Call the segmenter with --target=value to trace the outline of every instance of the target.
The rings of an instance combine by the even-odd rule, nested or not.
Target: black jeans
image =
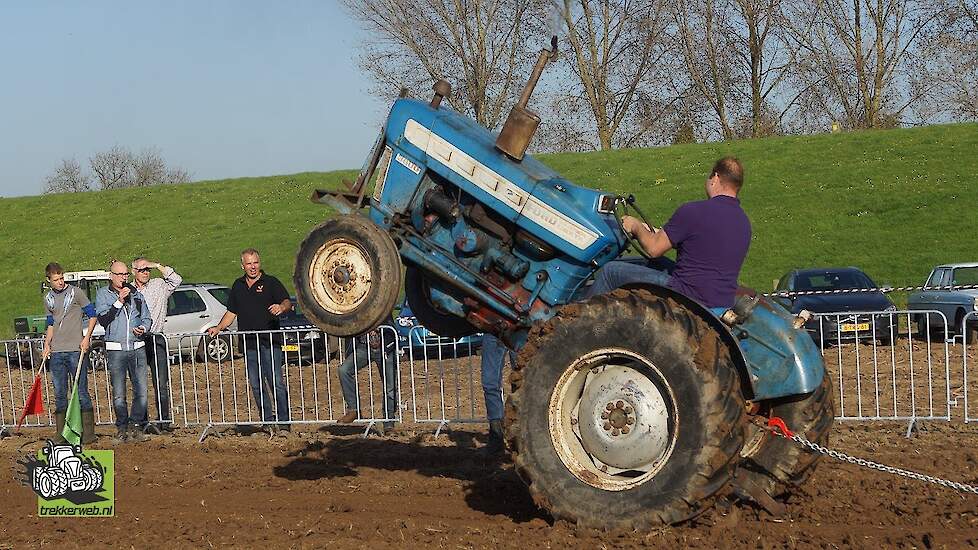
[[[166,338],[161,334],[148,334],[145,340],[146,344],[145,349],[147,364],[150,370],[151,377],[154,390],[152,397],[157,407],[159,423],[168,424],[172,422],[171,411],[171,400],[169,368],[169,358],[167,353]]]

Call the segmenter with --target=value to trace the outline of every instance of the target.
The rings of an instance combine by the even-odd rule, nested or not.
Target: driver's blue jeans
[[[586,297],[590,297],[610,292],[615,289],[629,284],[640,283],[649,283],[664,287],[668,285],[670,276],[667,272],[644,266],[622,261],[613,261],[606,264],[597,272],[594,282],[587,292]]]

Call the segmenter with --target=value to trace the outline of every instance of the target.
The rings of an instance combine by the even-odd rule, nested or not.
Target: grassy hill
[[[544,162],[579,184],[636,195],[647,216],[663,221],[681,202],[702,198],[704,177],[716,158],[729,154],[740,156],[747,170],[742,202],[753,223],[754,237],[741,280],[760,290],[770,290],[772,281],[792,267],[854,265],[864,268],[879,283],[919,285],[935,263],[977,260],[978,196],[978,125],[966,124],[844,134],[773,138],[648,149],[543,156]],[[184,185],[63,195],[0,199],[0,336],[11,336],[14,315],[41,312],[39,286],[47,261],[58,260],[69,270],[104,269],[113,256],[127,261],[139,254],[173,264],[188,281],[229,282],[240,275],[238,252],[249,245],[261,249],[265,270],[290,283],[296,248],[309,229],[328,215],[328,210],[307,200],[314,187],[337,187],[342,178],[353,179],[355,172],[345,171],[201,182]]]

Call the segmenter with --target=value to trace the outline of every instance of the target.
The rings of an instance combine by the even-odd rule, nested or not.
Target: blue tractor
[[[805,320],[745,288],[730,311],[710,311],[688,297],[655,285],[636,285],[586,299],[586,286],[600,266],[621,256],[631,244],[619,221],[628,199],[572,184],[525,152],[541,119],[526,106],[544,66],[556,53],[556,42],[542,51],[526,87],[498,136],[441,103],[451,90],[447,82],[437,81],[431,102],[402,97],[397,99],[355,183],[345,192],[316,191],[312,198],[340,212],[313,229],[299,247],[294,277],[299,302],[307,316],[329,335],[350,336],[368,332],[389,316],[402,288],[420,323],[440,336],[458,337],[481,332],[495,334],[520,352],[506,407],[506,440],[517,469],[537,504],[557,518],[592,527],[642,529],[684,521],[705,511],[720,497],[744,498],[775,512],[784,508],[777,499],[812,472],[817,456],[756,426],[776,415],[809,440],[825,443],[833,418],[830,386],[818,350],[801,327]]]

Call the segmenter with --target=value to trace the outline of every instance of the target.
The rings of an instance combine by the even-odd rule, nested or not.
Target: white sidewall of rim
[[[668,461],[674,451],[680,425],[675,397],[666,379],[655,365],[646,358],[630,350],[619,348],[600,348],[580,357],[563,372],[552,391],[548,409],[548,427],[554,447],[560,460],[568,471],[583,483],[596,488],[609,491],[623,491],[635,488],[653,479]],[[609,356],[625,357],[639,362],[652,371],[662,381],[668,395],[667,403],[671,404],[673,432],[669,436],[669,445],[652,469],[642,475],[632,478],[613,476],[599,470],[588,458],[588,454],[572,429],[571,414],[580,397],[587,375],[591,368],[605,364],[602,360]],[[571,402],[565,402],[569,395],[579,396]]]

